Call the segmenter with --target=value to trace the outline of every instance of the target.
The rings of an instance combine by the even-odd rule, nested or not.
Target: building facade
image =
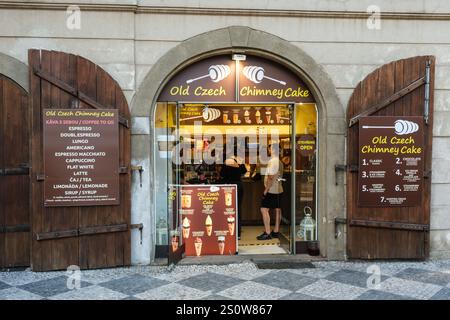
[[[315,198],[316,218],[321,255],[329,259],[346,259],[348,255],[347,203],[354,190],[347,188],[348,176],[337,169],[348,163],[348,107],[352,94],[361,82],[374,71],[391,62],[419,56],[433,56],[435,60],[433,97],[432,148],[430,152],[432,166],[429,220],[421,224],[430,226],[425,235],[430,257],[448,257],[450,253],[450,201],[447,195],[450,190],[450,82],[447,75],[450,70],[450,38],[445,31],[450,27],[450,4],[443,0],[421,1],[331,1],[281,1],[271,2],[249,1],[189,1],[119,0],[77,1],[77,7],[67,8],[74,3],[64,1],[16,1],[0,2],[0,73],[13,80],[26,90],[30,90],[28,68],[28,49],[39,49],[60,51],[82,56],[100,66],[118,83],[129,105],[131,116],[131,165],[142,170],[131,170],[131,224],[142,224],[142,230],[131,229],[131,263],[136,264],[150,264],[157,255],[158,193],[159,183],[157,161],[157,110],[158,98],[171,80],[192,65],[215,56],[239,54],[262,58],[288,69],[301,79],[314,97],[317,113],[317,150]]]

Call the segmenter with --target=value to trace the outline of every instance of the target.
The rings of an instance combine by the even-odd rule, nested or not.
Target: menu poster
[[[199,121],[206,125],[274,125],[289,125],[291,122],[289,109],[285,107],[263,106],[244,107],[228,106],[215,106],[211,107],[197,106],[187,106],[183,106],[180,110],[180,125],[192,125]]]
[[[237,189],[236,185],[188,185],[186,186],[180,186],[181,190],[181,208],[179,208],[179,213],[183,240],[185,245],[185,252],[186,256],[225,255],[234,255],[237,251]]]
[[[420,205],[423,187],[424,147],[423,118],[419,116],[403,116],[397,117],[391,116],[375,117],[371,116],[359,118],[359,179],[358,205],[362,207],[408,207]]]
[[[44,145],[43,143],[45,177],[44,198],[44,206],[81,206],[104,205],[119,205],[119,131],[117,110],[109,109],[94,110],[90,109],[45,109],[43,119]]]

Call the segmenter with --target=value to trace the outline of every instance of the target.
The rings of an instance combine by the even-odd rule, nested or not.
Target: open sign
[[[302,156],[306,156],[314,154],[315,149],[316,147],[316,143],[315,138],[313,135],[307,134],[303,134],[305,135],[300,135],[297,142],[297,150],[300,154]]]

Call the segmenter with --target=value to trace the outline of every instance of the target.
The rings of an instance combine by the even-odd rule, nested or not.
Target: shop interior
[[[245,165],[246,173],[241,177],[243,192],[242,204],[239,212],[241,224],[241,235],[238,241],[238,254],[285,254],[292,253],[293,244],[297,253],[316,253],[308,251],[308,242],[315,242],[318,237],[316,209],[316,168],[317,112],[315,104],[298,104],[290,106],[283,104],[168,104],[158,104],[155,117],[155,125],[160,137],[172,134],[177,129],[184,134],[184,144],[190,146],[192,154],[203,154],[210,149],[210,155],[215,161],[194,156],[192,163],[170,164],[166,166],[167,183],[174,182],[175,176],[178,184],[222,184],[221,168],[225,160],[231,156],[237,145],[237,158]],[[264,228],[260,211],[260,205],[264,187],[265,158],[267,147],[272,143],[280,144],[279,157],[284,167],[283,176],[282,219],[279,238],[273,238],[269,240],[257,240],[256,237],[263,232]],[[168,163],[170,148],[164,148],[162,143],[156,143],[155,161],[159,158],[160,174],[164,172],[164,163]],[[291,230],[292,222],[292,197],[295,193],[295,230]],[[165,214],[163,205],[159,204],[161,219]],[[273,229],[275,214],[271,212],[271,227]],[[295,136],[295,144],[291,141]],[[291,192],[294,186],[296,191]]]

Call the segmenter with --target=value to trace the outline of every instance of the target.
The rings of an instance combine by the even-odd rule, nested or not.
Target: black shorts
[[[267,208],[272,209],[281,208],[282,193],[280,194],[276,194],[268,193],[264,196],[263,197],[261,203],[261,207],[263,208]]]

